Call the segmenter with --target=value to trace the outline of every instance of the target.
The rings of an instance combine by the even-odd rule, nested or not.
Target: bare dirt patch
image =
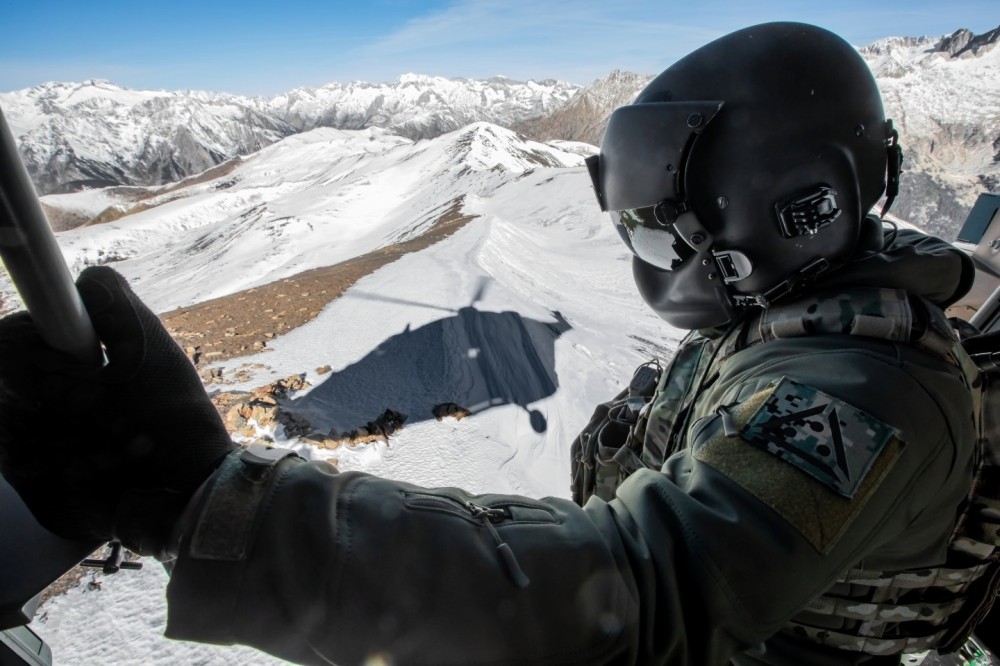
[[[196,365],[206,364],[258,352],[266,348],[270,341],[312,320],[329,303],[340,296],[359,279],[411,252],[419,251],[449,236],[476,217],[462,212],[463,195],[450,201],[430,228],[419,237],[387,246],[336,265],[314,269],[252,289],[161,314],[161,320]]]
[[[57,232],[66,231],[84,225],[91,219],[87,215],[49,205],[43,202],[41,205],[43,211],[53,231]]]
[[[162,314],[161,318],[172,335],[189,353],[197,365],[241,356],[263,349],[269,341],[313,319],[325,305],[341,295],[360,278],[405,255],[425,248],[448,237],[476,217],[462,212],[463,196],[448,202],[431,228],[417,238],[391,245],[336,265],[312,270],[253,289]],[[296,415],[278,415],[276,396],[266,391],[289,381],[285,379],[254,393],[220,394],[213,400],[223,417],[235,421],[226,425],[234,433],[249,417],[260,418],[252,409],[260,404],[273,408],[275,421],[281,421],[288,429]],[[301,430],[314,445],[329,448],[386,438],[402,425],[406,417],[387,410],[380,419],[385,420],[391,415],[393,423],[391,429],[378,419],[350,433],[315,434],[305,426]],[[83,578],[96,570],[77,566],[65,574],[42,593],[41,603],[79,586]],[[251,410],[244,415],[240,410],[245,404]],[[237,417],[245,419],[243,423],[235,423]],[[100,550],[91,557],[101,557]]]

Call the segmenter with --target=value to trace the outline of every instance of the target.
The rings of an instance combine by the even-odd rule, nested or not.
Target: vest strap
[[[811,627],[792,622],[787,625],[787,630],[800,637],[804,637],[817,644],[844,650],[880,656],[926,651],[935,647],[945,633],[943,630],[921,636],[909,637],[892,637],[886,638],[870,636],[862,636],[834,631],[830,629]]]

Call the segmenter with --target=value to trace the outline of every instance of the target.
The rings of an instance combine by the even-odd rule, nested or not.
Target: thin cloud
[[[605,2],[577,2],[564,6],[516,0],[502,2],[463,0],[442,11],[412,19],[400,29],[355,52],[353,60],[360,67],[372,66],[384,69],[387,62],[402,70],[451,76],[485,76],[502,73],[515,78],[559,78],[576,82],[587,82],[616,68],[644,70],[651,73],[695,47],[720,35],[720,31],[662,20],[648,20],[651,4],[642,2],[619,3],[613,7]]]

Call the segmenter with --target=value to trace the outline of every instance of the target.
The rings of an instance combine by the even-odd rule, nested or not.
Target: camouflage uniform
[[[646,441],[662,448],[660,469],[639,468],[623,482],[610,502],[593,496],[583,509],[566,500],[493,495],[473,496],[453,488],[427,489],[297,459],[230,459],[204,489],[189,513],[170,585],[167,635],[177,638],[250,645],[300,663],[497,664],[872,664],[870,656],[822,646],[788,629],[790,621],[850,571],[900,571],[940,565],[973,472],[973,402],[960,367],[920,346],[857,333],[908,322],[876,316],[851,322],[859,332],[776,338],[767,344],[742,345],[738,338],[755,333],[743,325],[723,334],[692,334],[698,371],[688,386],[662,386],[649,409]],[[902,231],[891,251],[843,268],[817,287],[827,294],[859,286],[898,290],[942,306],[963,294],[972,273],[967,259],[944,242]],[[923,331],[929,322],[912,320],[907,327]]]

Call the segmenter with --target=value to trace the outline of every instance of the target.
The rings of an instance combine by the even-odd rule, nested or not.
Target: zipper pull
[[[516,587],[524,589],[530,584],[530,580],[521,568],[513,552],[507,543],[502,542],[497,546],[497,551],[504,563],[508,573]]]
[[[530,580],[521,567],[509,545],[503,540],[494,526],[493,522],[500,522],[507,517],[506,513],[501,509],[482,506],[467,500],[466,506],[472,513],[473,517],[480,519],[490,532],[497,544],[496,550],[507,573],[517,588],[525,588],[530,584]]]

